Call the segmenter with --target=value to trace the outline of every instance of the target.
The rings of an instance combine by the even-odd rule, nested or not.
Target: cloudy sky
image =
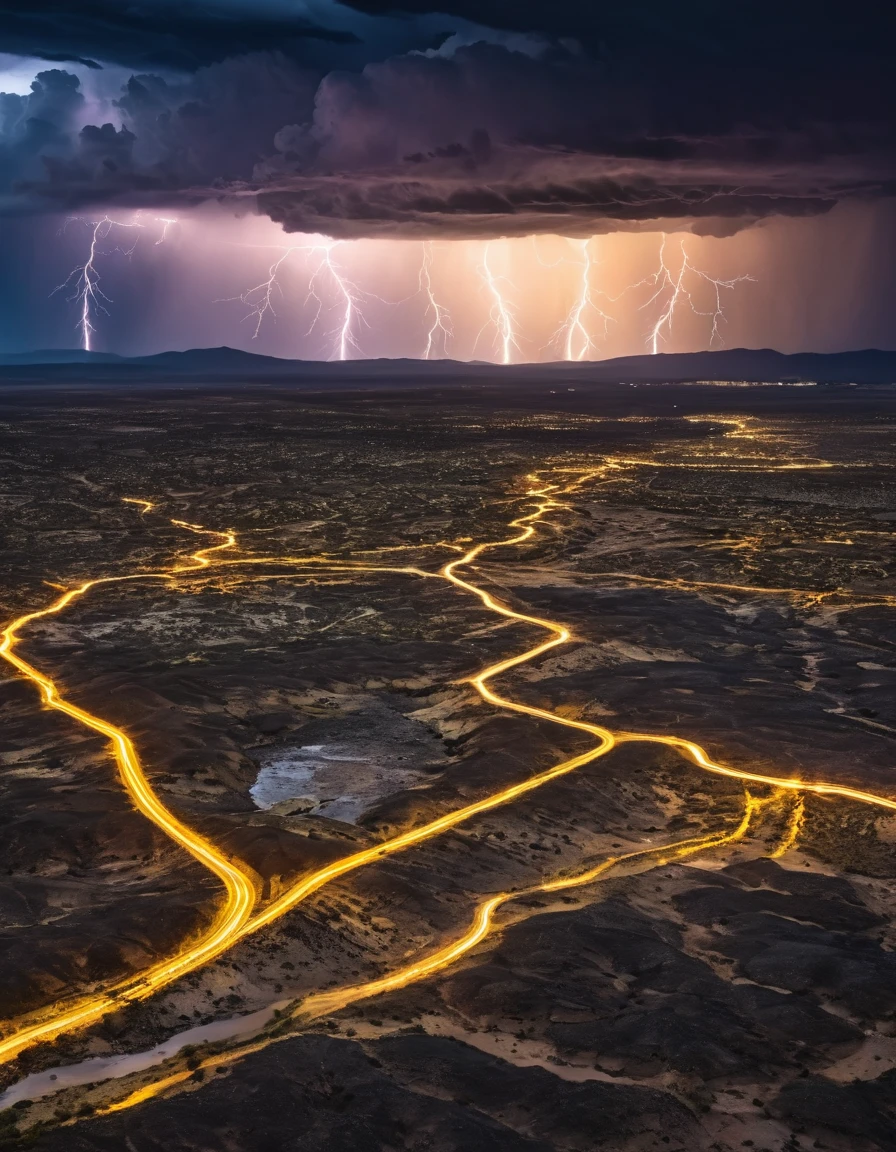
[[[3,290],[2,350],[76,346],[85,339],[85,304],[91,347],[127,353],[225,343],[286,356],[431,355],[532,360],[733,345],[826,349],[896,345],[893,333],[896,160],[892,72],[896,26],[891,7],[859,0],[849,6],[765,1],[604,4],[603,0],[447,0],[435,11],[423,0],[134,0],[0,2],[0,256]]]

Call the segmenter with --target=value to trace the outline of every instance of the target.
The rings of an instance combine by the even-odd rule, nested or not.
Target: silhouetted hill
[[[178,372],[198,372],[204,374],[218,373],[230,375],[251,372],[263,374],[291,374],[297,370],[301,372],[306,366],[315,362],[284,359],[221,346],[222,347],[181,351],[170,351],[133,359],[128,362]]]
[[[324,362],[289,360],[222,347],[167,352],[145,357],[126,358],[104,353],[58,350],[0,355],[0,381],[87,381],[95,383],[187,379],[193,381],[238,378],[250,385],[254,380],[269,379],[316,385],[354,383],[423,384],[427,381],[485,382],[555,380],[582,385],[605,383],[667,383],[720,380],[753,382],[896,383],[896,352],[871,349],[851,352],[783,354],[770,349],[736,349],[696,353],[643,355],[580,363],[527,364],[511,366],[441,360],[389,359]]]

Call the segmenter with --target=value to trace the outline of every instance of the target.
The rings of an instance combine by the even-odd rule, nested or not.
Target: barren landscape
[[[282,381],[8,384],[0,396],[4,643],[0,965],[0,1145],[75,1152],[461,1150],[855,1152],[896,1146],[896,694],[894,395],[889,385],[592,384],[529,368],[517,384],[452,382],[297,389]]]

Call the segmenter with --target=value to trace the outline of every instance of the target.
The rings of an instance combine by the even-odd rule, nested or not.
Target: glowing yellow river
[[[433,573],[414,567],[384,567],[325,557],[235,557],[236,539],[232,532],[209,532],[222,542],[194,553],[185,562],[164,570],[89,580],[60,596],[46,608],[21,615],[3,631],[0,655],[40,690],[44,703],[108,738],[125,787],[137,808],[220,879],[226,896],[211,926],[196,940],[186,944],[173,956],[101,992],[60,1003],[28,1018],[9,1022],[0,1043],[0,1060],[9,1060],[26,1047],[92,1023],[128,1001],[145,997],[205,964],[243,938],[279,918],[335,878],[431,838],[475,816],[516,799],[598,758],[622,742],[642,741],[670,746],[705,770],[735,779],[799,793],[809,792],[855,800],[896,812],[896,801],[842,785],[750,772],[716,763],[700,745],[678,736],[616,731],[512,700],[490,686],[495,678],[571,640],[571,632],[564,624],[515,610],[461,574],[489,549],[519,546],[531,538],[547,512],[565,507],[555,499],[604,474],[605,467],[579,470],[566,485],[537,482],[524,496],[537,502],[534,510],[510,522],[514,535],[477,544]],[[64,699],[52,679],[20,657],[15,649],[25,626],[61,611],[93,589],[117,582],[151,579],[175,580],[212,567],[226,567],[230,579],[238,566],[288,566],[292,572],[353,573],[388,572],[441,580],[478,599],[489,612],[548,633],[546,639],[481,671],[469,681],[484,700],[499,708],[545,720],[586,733],[597,741],[591,748],[521,782],[321,868],[300,879],[265,907],[255,910],[256,892],[250,872],[180,821],[154,794],[132,742],[122,729]],[[379,991],[400,986],[446,966],[486,935],[497,907],[520,893],[503,893],[481,905],[469,934],[416,965],[411,975],[406,969],[373,983]],[[755,805],[749,800],[741,828],[661,850],[688,853],[726,843],[743,835]],[[543,892],[590,881],[586,878],[553,881],[537,887]],[[321,1004],[336,1004],[345,991],[321,994]],[[208,532],[197,525],[175,520],[178,526],[196,533]],[[621,858],[602,864],[593,877],[619,863]],[[149,501],[133,500],[146,513],[154,507]],[[260,579],[289,578],[270,574]]]

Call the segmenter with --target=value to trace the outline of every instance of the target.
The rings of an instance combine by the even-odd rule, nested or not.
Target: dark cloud
[[[293,116],[311,116],[318,77],[280,55],[260,54],[235,57],[174,82],[151,74],[132,76],[115,105],[122,125],[83,123],[89,108],[80,92],[79,79],[57,69],[38,74],[29,96],[0,96],[0,171],[8,176],[7,211],[73,209],[94,204],[188,203],[213,197],[230,185],[251,176],[259,158],[274,150],[274,136]]]
[[[674,61],[662,77],[597,65],[589,57],[552,48],[534,56],[480,43],[446,56],[403,57],[367,67],[362,73],[325,76],[316,94],[314,120],[277,134],[278,152],[255,171],[261,182],[276,185],[260,197],[263,209],[295,231],[320,228],[331,218],[331,229],[347,234],[394,231],[521,234],[534,229],[586,233],[656,219],[755,219],[772,214],[803,214],[825,210],[845,196],[888,194],[893,175],[892,126],[882,121],[829,122],[780,117],[774,108],[754,101],[751,120],[721,78],[712,100],[690,80],[676,83]]]
[[[2,98],[0,165],[9,176],[6,210],[72,209],[89,204],[189,204],[215,198],[253,202],[288,229],[340,235],[495,235],[547,231],[582,234],[668,221],[721,235],[765,216],[822,213],[845,198],[892,196],[896,174],[889,50],[883,39],[892,15],[857,4],[834,25],[798,6],[679,4],[601,5],[559,0],[550,3],[447,0],[445,20],[486,19],[499,30],[462,28],[426,51],[407,51],[324,74],[281,51],[242,52],[175,80],[145,72],[131,78],[115,105],[115,125],[91,120],[76,80],[57,70],[42,73],[31,96]],[[412,0],[388,7],[376,0],[352,0],[353,7],[375,14],[399,7],[417,17],[429,8]],[[147,4],[127,9],[132,19],[169,9]],[[79,53],[96,52],[97,40],[71,41]],[[186,4],[182,18],[189,24],[197,11]],[[183,21],[172,29],[186,43]]]
[[[447,16],[466,18],[489,27],[576,41],[592,56],[606,60],[630,58],[673,60],[685,66],[717,60],[729,68],[743,62],[758,70],[776,61],[799,73],[835,62],[839,69],[860,67],[863,59],[891,60],[896,18],[892,6],[872,0],[855,0],[847,6],[816,0],[706,0],[634,0],[628,3],[572,0],[439,0],[438,10]],[[344,5],[371,16],[400,13],[414,15],[433,10],[431,0],[343,0]]]
[[[14,2],[0,0],[0,41],[4,52],[61,62],[78,62],[97,67],[97,60],[137,69],[154,68],[189,70],[242,53],[260,50],[288,51],[291,44],[310,38],[346,43],[356,39],[351,32],[325,27],[287,8],[246,0],[238,4],[200,3],[195,0],[78,0],[29,0]]]
[[[44,173],[47,158],[66,153],[72,148],[72,137],[78,117],[83,113],[84,103],[78,78],[60,70],[50,70],[38,75],[28,96],[0,93],[0,171],[8,180],[39,177]]]

